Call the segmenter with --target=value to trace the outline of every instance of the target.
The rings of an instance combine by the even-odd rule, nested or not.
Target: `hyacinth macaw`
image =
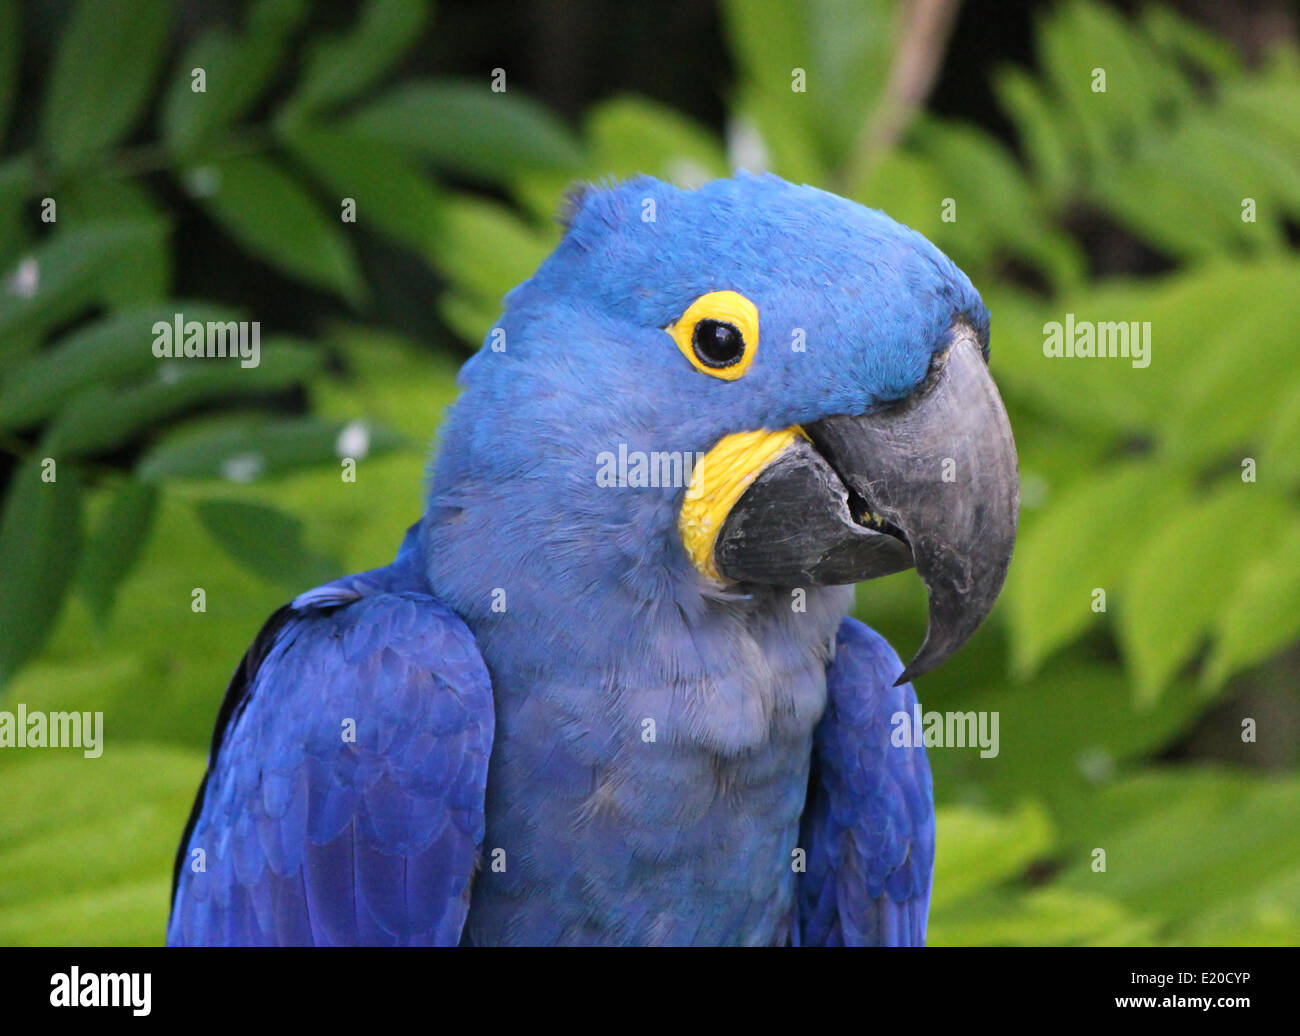
[[[510,292],[488,344],[465,365],[431,473],[425,511],[390,565],[307,591],[270,618],[236,671],[219,714],[207,773],[177,855],[169,944],[922,944],[925,935],[935,846],[932,788],[924,747],[893,744],[891,718],[916,702],[910,680],[955,652],[992,608],[1010,560],[1018,509],[1017,459],[1005,411],[987,368],[988,313],[967,277],[922,236],[865,207],[810,187],[745,173],[689,191],[646,178],[571,194],[563,240],[530,280]],[[929,629],[907,669],[881,637],[848,615],[856,582],[914,567],[929,589]]]

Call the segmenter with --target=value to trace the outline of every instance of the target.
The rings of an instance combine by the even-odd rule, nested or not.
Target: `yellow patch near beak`
[[[713,554],[716,539],[730,511],[756,477],[798,437],[808,438],[800,426],[792,426],[778,431],[761,430],[731,434],[720,440],[694,468],[679,516],[679,529],[685,549],[695,568],[709,579],[724,582],[714,563]]]

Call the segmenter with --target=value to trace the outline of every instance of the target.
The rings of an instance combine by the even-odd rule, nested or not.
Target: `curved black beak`
[[[804,427],[810,441],[800,440],[765,468],[731,510],[713,546],[717,571],[733,581],[791,585],[834,585],[874,578],[915,566],[929,591],[929,622],[925,641],[897,682],[903,683],[936,667],[964,643],[989,613],[1003,585],[1016,535],[1019,493],[1017,456],[1006,413],[973,331],[958,323],[949,350],[939,359],[922,389],[905,401],[865,415],[829,417]]]

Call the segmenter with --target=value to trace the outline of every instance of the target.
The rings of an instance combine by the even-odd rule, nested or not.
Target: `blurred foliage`
[[[374,287],[337,206],[353,197],[360,222],[441,275],[440,316],[468,344],[483,341],[506,290],[529,275],[558,239],[557,204],[568,184],[645,172],[688,186],[756,165],[848,195],[924,232],[968,271],[993,311],[993,365],[1018,433],[1024,491],[1021,537],[1002,605],[961,656],[919,685],[927,707],[1000,713],[1000,755],[932,750],[941,827],[930,940],[935,944],[1295,943],[1300,936],[1300,790],[1294,745],[1267,750],[1283,772],[1191,760],[1178,749],[1193,728],[1239,743],[1243,701],[1293,700],[1300,615],[1300,370],[1293,361],[1300,316],[1300,57],[1284,46],[1250,69],[1222,42],[1157,5],[1129,18],[1093,2],[1056,4],[1037,26],[1037,69],[997,68],[992,80],[1015,135],[1013,149],[982,129],[899,107],[888,73],[906,26],[892,2],[737,0],[724,6],[737,74],[726,138],[642,97],[616,97],[592,108],[574,133],[533,101],[477,81],[393,80],[392,71],[429,13],[410,0],[367,0],[347,32],[303,37],[304,1],[252,0],[241,28],[210,27],[176,54],[163,0],[75,3],[44,83],[32,145],[0,159],[0,442],[10,463],[0,534],[3,708],[103,710],[108,750],[92,764],[73,753],[0,753],[0,943],[160,942],[173,856],[226,678],[263,618],[294,592],[335,574],[384,564],[419,511],[427,443],[454,391],[455,363],[364,320]],[[197,206],[250,263],[334,297],[355,319],[323,321],[310,338],[268,334],[261,367],[155,361],[147,346],[155,319],[249,319],[223,302],[173,296],[178,206]],[[1066,317],[1152,322],[1152,364],[1043,357],[1043,325]],[[859,614],[904,651],[923,635],[924,591],[907,573],[861,587]],[[23,27],[17,0],[0,0],[0,134],[15,108]],[[1098,277],[1091,231],[1100,225],[1162,273]],[[1281,736],[1261,713],[1256,751]],[[343,456],[360,460],[356,485],[340,482]],[[36,219],[44,197],[57,200],[57,223]],[[57,483],[40,481],[45,457],[57,460]],[[193,588],[206,590],[207,613],[190,611]],[[807,93],[790,90],[794,67],[806,69]],[[192,91],[192,68],[206,69],[207,92]],[[1258,461],[1258,481],[1242,481],[1243,459]],[[1242,221],[1243,198],[1255,199],[1257,222]],[[1107,611],[1093,612],[1093,588],[1107,591]],[[1106,93],[1091,90],[1097,67],[1107,70]]]

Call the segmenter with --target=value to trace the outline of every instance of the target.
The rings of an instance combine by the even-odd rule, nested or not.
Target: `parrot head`
[[[491,503],[470,521],[498,541],[484,550],[518,569],[526,549],[562,559],[576,589],[606,578],[716,597],[760,587],[842,586],[916,567],[930,601],[927,638],[899,682],[930,670],[958,649],[989,612],[1002,586],[1015,538],[1018,502],[1017,457],[1006,414],[987,367],[988,313],[967,277],[926,239],[879,212],[811,187],[744,173],[689,191],[642,176],[609,188],[584,187],[570,195],[564,239],[531,279],[508,294],[502,318],[460,376],[466,393],[451,415],[434,477],[430,508],[462,520],[474,501]]]

